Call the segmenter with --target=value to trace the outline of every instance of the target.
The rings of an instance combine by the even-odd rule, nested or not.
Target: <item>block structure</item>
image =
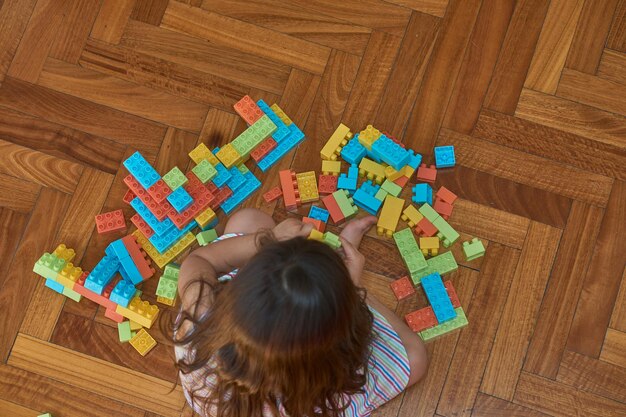
[[[314,171],[307,171],[309,172],[300,173],[296,174],[297,185],[300,197],[301,203],[307,203],[319,200],[319,196],[316,178],[316,175]]]
[[[407,228],[393,234],[393,237],[412,278],[419,275],[421,271],[427,268],[428,265],[424,257],[419,248],[411,229]]]

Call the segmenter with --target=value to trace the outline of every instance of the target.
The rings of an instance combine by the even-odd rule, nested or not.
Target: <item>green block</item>
[[[459,233],[454,230],[447,222],[446,220],[440,217],[431,223],[438,229],[437,237],[439,237],[444,247],[449,247],[460,237]]]
[[[176,298],[178,282],[170,278],[166,274],[160,277],[158,285],[156,291],[156,295],[162,297],[172,300]]]
[[[238,165],[237,167],[240,172],[240,173],[245,175],[246,173],[250,172],[246,165],[242,163],[243,164]]]
[[[75,301],[76,302],[80,302],[83,296],[72,289],[71,289],[67,287],[64,287],[63,291],[63,295]]]
[[[471,261],[478,258],[484,256],[485,250],[483,243],[477,238],[473,238],[470,242],[463,242],[462,247],[463,245],[463,250],[466,257],[467,261]]]
[[[174,167],[167,173],[162,177],[165,183],[173,190],[174,190],[182,186],[188,182],[188,179],[178,167]]]
[[[427,268],[415,275],[411,276],[412,280],[415,285],[419,285],[423,277],[434,273],[438,273],[442,275],[458,270],[458,265],[453,254],[450,250],[449,252],[443,253],[437,256],[431,258],[427,260]]]
[[[207,182],[217,175],[217,171],[213,165],[207,160],[202,160],[199,164],[192,168],[192,172],[199,178],[202,183],[206,183]]]
[[[437,219],[441,217],[440,216],[428,203],[424,203],[418,210],[420,213],[432,223]]]
[[[64,259],[56,257],[55,255],[48,253],[44,253],[40,258],[35,264],[32,270],[39,275],[45,278],[49,278],[53,280],[56,280],[58,273],[65,267],[66,263]]]
[[[267,115],[264,115],[232,141],[231,144],[241,156],[247,157],[250,153],[253,150],[262,142],[270,136],[277,130],[277,126],[271,121]]]
[[[393,234],[394,239],[402,257],[410,273],[411,277],[416,276],[427,267],[427,263],[421,251],[418,246],[412,231],[409,227]]]
[[[130,326],[130,321],[126,320],[121,323],[118,323],[118,334],[120,342],[128,342],[133,337],[133,333]]]
[[[342,246],[338,236],[334,234],[331,232],[325,232],[323,236],[323,242],[325,243],[335,250]]]
[[[337,190],[332,195],[343,214],[346,219],[354,215],[358,212],[358,208],[354,205],[353,200],[349,195],[349,192],[346,190]]]
[[[164,273],[164,275],[168,276],[168,278],[176,280],[178,280],[179,275],[180,271],[180,266],[174,263],[170,263],[165,266]]]
[[[197,242],[198,240],[199,245],[204,246],[208,245],[211,242],[215,240],[218,236],[217,237],[217,233],[214,229],[210,229],[205,231],[199,232],[196,236]]]
[[[398,197],[402,191],[402,187],[387,179],[388,180],[385,180],[381,186],[381,190],[385,190],[388,193],[396,197]]]
[[[384,200],[388,194],[389,193],[385,190],[381,188],[376,192],[376,193],[374,197],[380,201],[384,201]]]
[[[437,325],[437,326],[419,332],[419,336],[421,337],[424,342],[427,342],[441,336],[466,326],[469,324],[466,316],[461,306],[455,309],[457,316],[453,319]]]
[[[49,413],[44,413],[46,414],[42,414],[37,417],[51,417],[53,416]]]

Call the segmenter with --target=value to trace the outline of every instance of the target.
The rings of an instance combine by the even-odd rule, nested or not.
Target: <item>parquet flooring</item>
[[[246,127],[231,107],[244,94],[279,105],[304,131],[308,140],[262,177],[264,187],[244,205],[262,208],[279,220],[291,215],[278,205],[264,203],[260,195],[278,183],[278,169],[319,170],[318,151],[340,121],[357,131],[371,123],[394,135],[432,161],[432,146],[452,144],[456,149],[458,167],[440,171],[437,181],[460,195],[450,222],[465,239],[476,235],[486,243],[486,257],[462,264],[452,278],[471,325],[427,345],[431,363],[428,377],[374,413],[377,417],[440,416],[626,416],[626,0],[303,0],[0,0],[0,402],[0,416],[32,416],[49,411],[55,416],[190,416],[179,387],[170,392],[176,377],[172,362],[172,347],[155,327],[152,333],[160,344],[144,359],[118,339],[115,327],[90,300],[75,303],[47,289],[31,269],[38,256],[62,241],[77,251],[76,263],[90,270],[117,234],[100,236],[94,231],[93,215],[123,206],[122,161],[137,149],[163,173],[174,165],[189,167],[188,152],[202,141],[212,147],[226,143]],[[367,257],[365,286],[401,316],[426,302],[422,297],[397,302],[387,285],[405,271],[393,242],[370,233],[361,246]],[[144,283],[144,296],[153,302],[157,279]]]

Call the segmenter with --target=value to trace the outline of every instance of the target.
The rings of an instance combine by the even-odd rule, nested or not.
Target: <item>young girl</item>
[[[336,252],[323,243],[306,239],[312,227],[293,218],[276,225],[270,216],[253,209],[243,209],[232,216],[227,223],[223,235],[216,241],[191,253],[182,264],[179,281],[181,308],[173,324],[176,359],[185,395],[196,412],[203,416],[232,417],[368,416],[374,410],[423,377],[427,369],[426,351],[420,339],[392,312],[362,288],[360,280],[364,265],[364,258],[357,249],[363,236],[376,220],[375,216],[348,222],[340,236],[342,247]]]

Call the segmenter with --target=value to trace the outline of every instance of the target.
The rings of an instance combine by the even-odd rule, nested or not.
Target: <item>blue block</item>
[[[390,165],[396,170],[400,170],[406,165],[407,165],[410,159],[410,155],[407,150],[403,148],[398,144],[386,136],[381,134],[381,137],[372,144],[372,152],[380,158],[384,162]]]
[[[171,229],[176,227],[172,221],[167,216],[163,221],[159,221],[151,212],[145,204],[137,197],[135,197],[130,204],[135,210],[154,231],[156,235],[162,235],[166,233]]]
[[[277,129],[272,136],[275,141],[279,143],[283,141],[289,134],[289,129],[278,115],[261,99],[257,101],[257,104],[262,111],[267,115],[272,122],[276,125]]]
[[[430,185],[425,183],[421,183],[415,185],[412,189],[413,192],[412,201],[416,203],[421,204],[427,203],[432,206],[432,199],[433,191]]]
[[[104,289],[111,281],[119,269],[120,267],[120,263],[117,257],[113,257],[107,255],[98,263],[87,277],[85,281],[84,287],[98,294],[102,294]]]
[[[234,192],[242,186],[246,181],[246,179],[237,166],[233,166],[229,171],[230,175],[230,179],[225,184]]]
[[[311,206],[308,216],[310,218],[319,220],[327,224],[329,216],[329,212],[325,209],[315,206]]]
[[[378,191],[379,191],[380,187],[380,185],[376,185],[371,181],[373,180],[369,180],[362,183],[360,189],[361,190],[366,193],[370,195],[375,196]]]
[[[129,282],[133,282],[128,274],[124,268],[120,267],[119,272],[123,279]]]
[[[367,151],[365,147],[359,143],[358,138],[358,133],[354,135],[354,136],[342,149],[340,154],[343,160],[347,161],[349,163],[358,165],[361,161],[367,154]]]
[[[366,211],[370,214],[376,216],[383,202],[379,200],[372,195],[365,192],[362,188],[358,188],[352,197],[355,205],[361,208]]]
[[[223,202],[221,206],[222,210],[228,215],[230,213],[242,203],[256,191],[261,186],[261,182],[251,173],[253,172],[249,172],[244,175],[246,182],[236,191],[234,191],[233,195]]]
[[[436,168],[442,168],[451,167],[455,166],[455,157],[454,146],[445,146],[435,147],[434,150],[435,162]]]
[[[217,175],[212,179],[213,182],[216,186],[221,188],[231,177],[231,173],[225,167],[222,163],[218,163],[215,167],[217,171]]]
[[[189,193],[182,187],[179,187],[171,193],[167,198],[167,199],[177,212],[180,213],[183,211],[193,203],[193,199]]]
[[[124,244],[121,239],[119,239],[111,243],[106,249],[112,248],[120,264],[119,272],[121,273],[124,279],[136,284],[137,284],[143,281],[143,277],[138,269]]]
[[[161,236],[156,235],[156,234],[149,238],[149,240],[157,250],[159,253],[163,253],[166,251],[183,237],[186,233],[192,229],[197,226],[197,222],[193,220],[180,231],[176,226],[171,230],[165,234]]]
[[[50,278],[46,278],[45,282],[45,286],[53,290],[58,293],[63,294],[64,286]]]
[[[407,152],[409,153],[409,160],[408,165],[412,167],[413,169],[417,169],[420,165],[422,161],[422,155],[420,154],[416,154],[414,151],[409,149]]]
[[[357,187],[358,178],[350,178],[343,173],[339,176],[337,183],[337,188],[340,189],[344,189],[350,191],[351,193],[355,191]]]
[[[421,278],[421,283],[431,306],[438,321],[440,323],[450,320],[456,317],[456,313],[444,285],[439,273],[434,273]]]
[[[120,280],[115,286],[112,291],[109,298],[111,301],[123,307],[127,307],[130,301],[134,296],[136,290],[135,286],[131,282],[124,280]]]
[[[357,164],[353,164],[349,167],[347,177],[350,178],[358,179],[359,171],[358,165]]]
[[[293,123],[287,127],[290,131],[290,134],[275,148],[256,164],[264,172],[267,170],[277,162],[290,151],[293,149],[305,139],[304,133]]]
[[[145,159],[139,152],[136,152],[123,162],[123,164],[127,169],[146,190],[148,188],[158,181],[162,177],[157,172]]]

